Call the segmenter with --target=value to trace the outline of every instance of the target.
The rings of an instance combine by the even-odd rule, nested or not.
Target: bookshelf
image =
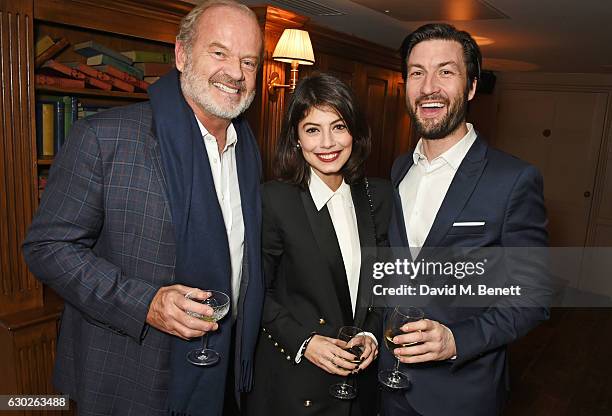
[[[119,90],[114,84],[112,90],[98,89],[88,83],[82,88],[38,84],[39,80],[35,77],[35,98],[37,165],[37,181],[38,198],[42,195],[53,159],[69,135],[69,131],[74,121],[101,110],[144,100],[149,98],[143,89],[111,77],[117,82],[121,82],[128,87],[133,88],[134,92]],[[34,40],[36,45],[40,39],[67,40],[68,46],[52,56],[53,61],[66,65],[66,69],[78,63],[87,64],[87,58],[76,51],[76,46],[85,42],[93,42],[111,50],[119,52],[133,50],[164,53],[173,55],[173,44],[157,38],[145,38],[146,34],[135,34],[129,35],[114,32],[115,28],[87,27],[73,25],[70,16],[65,16],[60,21],[51,13],[36,15],[36,5],[45,1],[35,1]],[[34,72],[67,79],[71,77],[37,65]],[[94,77],[98,81],[110,88],[111,82],[107,79],[102,81]],[[51,116],[50,108],[54,104],[56,109]],[[83,8],[85,2],[76,0],[71,3],[80,3]],[[85,76],[83,72],[75,71],[80,75]]]
[[[36,92],[38,93],[84,97],[104,97],[112,99],[123,100],[123,104],[126,104],[130,101],[137,101],[146,100],[149,96],[145,93],[131,93],[119,91],[106,91],[91,89],[78,89],[64,88],[49,86],[36,86]],[[122,104],[121,102],[117,101],[118,106]]]

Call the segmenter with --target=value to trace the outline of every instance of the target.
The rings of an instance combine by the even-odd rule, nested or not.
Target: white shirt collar
[[[232,122],[231,121],[226,131],[226,143],[224,151],[229,147],[233,145],[237,142],[237,134]],[[210,133],[208,131],[205,127],[196,116],[197,122],[204,140],[212,140],[216,141],[216,138]]]
[[[442,154],[437,157],[433,160],[428,162],[431,163],[438,159],[442,159],[447,163],[455,170],[457,170],[473,143],[475,142],[477,135],[471,123],[466,123],[468,131],[464,137],[458,142]],[[413,161],[415,165],[421,160],[426,158],[422,148],[422,139],[420,139],[413,153]]]
[[[334,195],[339,194],[346,196],[350,196],[350,188],[343,178],[341,185],[335,192],[330,189],[316,173],[311,167],[310,169],[309,190],[318,212],[330,201],[330,200]],[[347,197],[346,201],[351,201],[351,199]]]

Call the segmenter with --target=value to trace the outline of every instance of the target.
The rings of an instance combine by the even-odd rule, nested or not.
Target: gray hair
[[[196,27],[200,17],[206,10],[213,7],[222,6],[230,7],[243,12],[253,17],[256,21],[258,20],[256,15],[249,7],[234,0],[207,0],[202,3],[191,10],[181,21],[179,27],[179,31],[176,37],[176,41],[182,43],[185,49],[189,52],[197,35]]]

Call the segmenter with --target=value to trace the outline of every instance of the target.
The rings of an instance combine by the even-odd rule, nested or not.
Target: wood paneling
[[[289,93],[284,89],[279,89],[274,96],[270,96],[267,89],[267,84],[271,74],[275,72],[280,75],[279,83],[286,84],[288,65],[272,60],[273,51],[285,28],[298,28],[302,27],[306,19],[293,13],[269,6],[253,8],[258,17],[264,33],[264,60],[258,85],[257,95],[252,106],[247,112],[246,116],[250,123],[259,144],[262,157],[262,167],[265,180],[273,177],[273,156],[279,134],[286,101]]]
[[[511,90],[534,91],[541,96],[556,97],[560,94],[566,97],[591,97],[590,102],[598,101],[597,106],[585,106],[584,101],[572,98],[560,99],[559,110],[548,111],[542,105],[534,106],[523,100],[513,105],[519,107],[539,108],[529,116],[530,123],[536,126],[545,119],[558,120],[563,132],[572,135],[576,147],[574,151],[576,156],[562,166],[558,157],[552,158],[551,163],[556,163],[562,170],[562,175],[571,178],[567,183],[571,184],[573,178],[583,177],[587,171],[591,178],[590,186],[583,187],[581,194],[585,200],[584,192],[592,190],[588,198],[592,200],[584,244],[588,246],[607,246],[612,239],[612,211],[610,207],[612,203],[612,119],[612,76],[607,74],[518,73],[512,74],[499,74],[496,95],[500,105],[489,107],[489,115],[482,111],[481,118],[489,117],[496,120],[495,145],[501,146],[500,126],[506,110],[501,98],[504,91]],[[571,218],[562,223],[557,220],[557,229],[568,230],[575,226],[575,219]],[[522,154],[527,155],[533,151],[535,145],[527,139],[522,146]],[[511,127],[515,129],[525,129],[525,120],[521,120],[520,125]],[[587,132],[581,135],[574,130],[580,125]],[[564,192],[563,181],[557,188],[559,193]],[[588,156],[588,163],[581,163],[580,159]],[[545,191],[549,186],[545,176]],[[555,111],[563,115],[555,117]],[[585,232],[583,223],[581,232]]]
[[[57,320],[62,309],[62,304],[54,302],[41,308],[5,315],[0,320],[0,368],[2,376],[0,380],[0,393],[10,393],[51,394],[53,391],[50,378],[55,355],[55,345],[57,333]]]
[[[142,0],[137,1],[129,0],[36,0],[34,4],[34,11],[36,19],[91,29],[163,42],[174,43],[178,25],[182,17],[192,9],[194,5],[180,1]]]
[[[393,146],[392,136],[387,130],[389,127],[385,116],[389,110],[390,95],[392,91],[393,76],[387,70],[370,67],[367,67],[365,71],[365,84],[364,99],[366,116],[370,125],[372,141],[372,150],[367,162],[367,172],[369,176],[380,176],[384,177],[388,167],[386,163],[386,155],[393,152],[388,148]]]
[[[0,86],[1,90],[0,105],[0,195],[0,263],[2,272],[0,296],[0,312],[8,313],[35,307],[42,305],[42,288],[28,272],[20,253],[20,245],[37,204],[35,189],[36,174],[33,123],[33,73],[31,69],[33,56],[33,24],[32,1],[3,1],[0,10]]]
[[[393,105],[389,115],[395,118],[395,123],[389,123],[395,125],[393,161],[400,155],[409,151],[416,146],[418,139],[412,125],[406,105],[406,85],[399,73],[395,79],[393,99]]]

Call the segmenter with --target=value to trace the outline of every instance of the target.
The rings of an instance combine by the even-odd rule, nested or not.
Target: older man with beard
[[[252,102],[262,54],[262,34],[254,13],[245,6],[230,0],[213,0],[196,7],[182,20],[176,44],[176,69],[150,87],[148,102],[112,109],[77,122],[54,164],[40,207],[22,248],[31,271],[66,300],[59,337],[54,376],[55,388],[77,402],[79,414],[164,415],[216,415],[237,413],[240,393],[250,389],[252,382],[252,360],[262,310],[263,288],[260,260],[260,159],[255,139],[245,120],[239,116]],[[209,289],[227,293],[231,301],[230,314],[217,324],[206,320],[213,310],[199,302],[210,296]],[[199,367],[187,361],[186,354],[200,345],[200,336],[209,332],[208,345],[221,355],[215,366]],[[205,319],[198,319],[185,312],[201,314]]]
[[[542,178],[536,168],[514,157],[491,148],[466,119],[468,101],[474,97],[481,67],[481,53],[474,39],[467,33],[445,24],[428,24],[419,28],[406,38],[402,46],[403,76],[406,82],[406,101],[413,124],[421,137],[414,151],[398,158],[391,171],[395,192],[395,206],[389,232],[391,246],[410,248],[408,255],[418,262],[423,259],[422,247],[430,255],[443,247],[535,247],[547,245],[546,216],[544,205]],[[512,278],[522,277],[532,285],[538,301],[525,308],[502,299],[493,304],[467,308],[454,307],[443,299],[419,299],[427,319],[405,324],[391,342],[402,346],[391,351],[402,362],[401,371],[410,378],[411,384],[381,380],[391,388],[383,392],[384,416],[490,416],[500,413],[508,387],[506,345],[523,335],[548,316],[546,287],[538,283],[538,271],[513,263],[507,273]],[[388,351],[382,350],[380,368],[391,368],[395,360]]]

